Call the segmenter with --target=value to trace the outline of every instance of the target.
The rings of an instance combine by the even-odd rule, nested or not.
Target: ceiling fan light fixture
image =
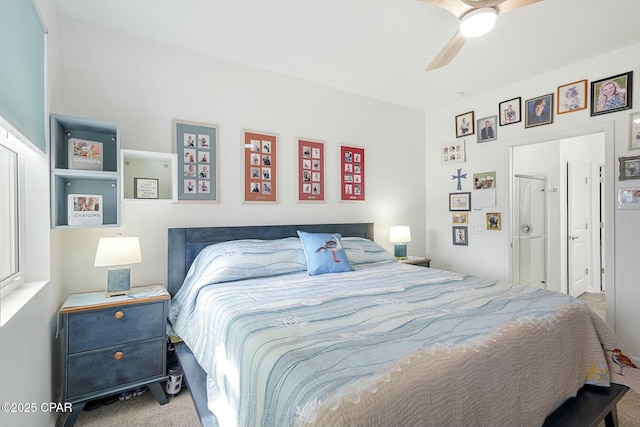
[[[497,17],[497,13],[495,9],[490,7],[482,8],[474,10],[462,17],[459,28],[461,35],[466,38],[471,38],[480,36],[486,34],[494,28]]]

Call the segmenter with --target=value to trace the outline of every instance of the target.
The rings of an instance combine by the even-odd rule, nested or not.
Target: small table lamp
[[[94,264],[95,267],[108,267],[117,266],[117,268],[108,268],[108,278],[106,296],[112,296],[127,295],[130,290],[130,268],[121,266],[130,264],[139,263],[142,261],[139,241],[138,237],[123,237],[119,233],[117,237],[105,238],[100,238],[97,249]]]
[[[394,256],[398,259],[406,259],[407,257],[406,243],[411,242],[410,226],[402,225],[398,225],[396,226],[391,226],[390,229],[389,238],[391,243],[395,243],[394,248]]]

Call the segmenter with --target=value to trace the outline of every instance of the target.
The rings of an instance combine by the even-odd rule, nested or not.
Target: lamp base
[[[407,245],[405,244],[395,244],[394,247],[394,255],[397,260],[407,259]]]
[[[130,268],[115,268],[113,269],[108,269],[108,274],[107,289],[105,295],[108,297],[127,295],[130,293]]]

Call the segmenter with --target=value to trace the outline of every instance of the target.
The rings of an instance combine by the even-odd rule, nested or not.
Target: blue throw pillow
[[[310,233],[301,231],[297,231],[303,246],[307,263],[308,274],[313,276],[328,273],[344,272],[353,270],[350,264],[341,242],[341,235],[337,233],[333,234],[325,233]]]

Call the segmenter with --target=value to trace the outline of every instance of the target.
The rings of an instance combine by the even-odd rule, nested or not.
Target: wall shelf
[[[174,153],[167,153],[122,149],[120,152],[120,157],[122,176],[122,200],[127,202],[131,201],[136,202],[177,202],[177,155]],[[158,199],[145,199],[135,198],[135,193],[134,188],[135,178],[149,178],[158,180]]]
[[[118,125],[114,123],[105,122],[89,119],[53,114],[50,118],[51,160],[51,228],[81,228],[111,226],[120,226],[120,181],[119,162],[120,140]],[[102,197],[102,224],[68,225],[68,194],[77,194],[98,195]],[[70,147],[70,139],[77,139],[101,144],[101,152],[102,170],[96,170],[74,169],[71,163],[70,152],[74,149]]]

